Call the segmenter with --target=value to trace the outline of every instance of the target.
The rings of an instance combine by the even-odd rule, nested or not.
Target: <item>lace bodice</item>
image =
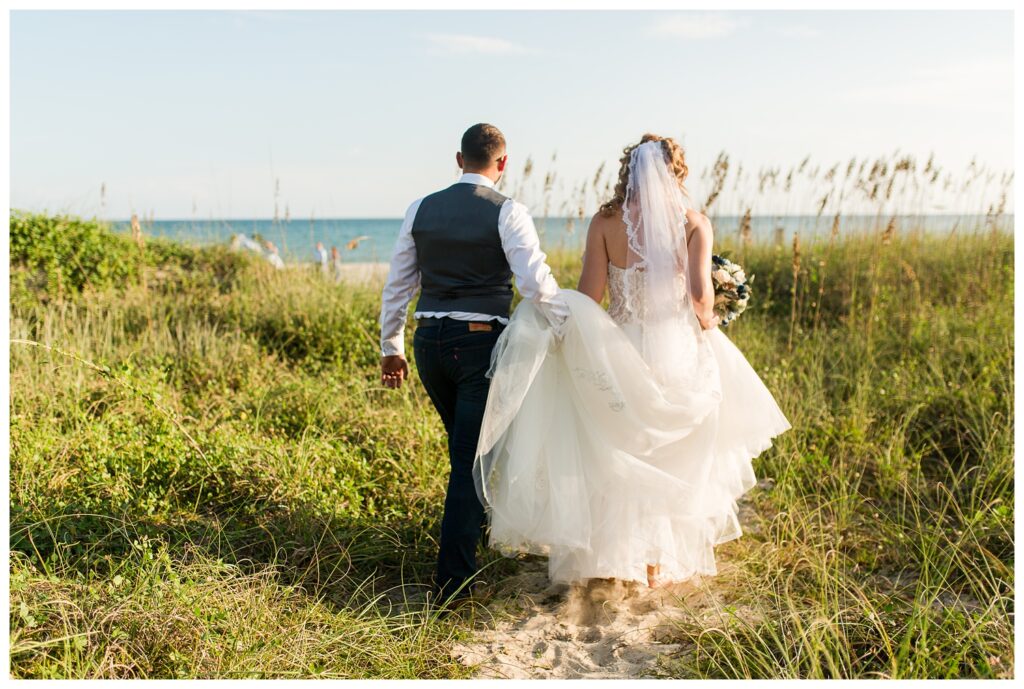
[[[619,324],[638,322],[643,311],[645,295],[643,265],[635,265],[628,268],[621,268],[608,262],[609,315]],[[685,303],[689,300],[682,273],[677,279],[677,298]]]
[[[618,325],[641,324],[645,298],[644,266],[638,264],[627,268],[620,268],[608,262],[609,315]],[[697,362],[685,385],[695,389],[717,389],[719,373],[715,357],[709,346],[707,338],[695,317],[689,319],[695,339],[683,338],[679,341],[679,351],[690,351],[689,355],[684,354],[683,359]],[[683,309],[689,309],[690,299],[683,274],[679,274],[676,282],[677,294]],[[637,348],[642,349],[632,328],[627,331]]]
[[[642,267],[634,266],[627,268],[621,268],[609,262],[608,267],[608,278],[609,302],[608,313],[615,322],[622,324],[637,321],[643,305],[643,278]]]

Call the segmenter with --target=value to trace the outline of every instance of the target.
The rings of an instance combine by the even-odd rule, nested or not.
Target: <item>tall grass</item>
[[[433,568],[447,465],[444,432],[420,385],[384,391],[376,373],[379,285],[330,284],[313,271],[281,270],[204,250],[149,243],[121,281],[50,280],[67,260],[35,265],[13,253],[11,337],[11,664],[17,677],[462,677],[469,672],[447,654],[452,642],[471,633],[471,619],[431,617],[413,604]],[[695,611],[674,630],[685,649],[650,672],[679,677],[992,677],[1013,674],[1012,236],[1008,233],[942,236],[886,232],[888,218],[873,235],[800,238],[798,263],[793,248],[722,236],[715,250],[741,254],[755,291],[749,311],[726,329],[775,395],[794,427],[755,463],[765,488],[754,489],[744,537],[720,548],[723,570],[714,583],[718,605]],[[486,596],[502,598],[501,579],[518,565],[489,551],[484,554]],[[560,285],[573,286],[580,270],[579,255],[554,251],[550,258]]]
[[[897,149],[885,154],[840,160],[819,160],[809,154],[786,165],[746,166],[722,150],[713,161],[703,164],[691,160],[687,182],[693,206],[713,218],[730,218],[729,224],[720,228],[750,238],[750,216],[777,217],[780,226],[791,232],[816,230],[821,218],[860,216],[875,219],[868,232],[898,216],[907,230],[920,230],[930,216],[943,215],[957,218],[954,228],[967,232],[1005,224],[1006,215],[1012,213],[1014,171],[996,169],[975,159],[962,168],[946,167],[932,154],[925,160]],[[598,164],[593,175],[571,180],[557,170],[557,156],[553,156],[544,171],[528,156],[521,167],[513,167],[500,181],[499,188],[524,202],[543,218],[551,214],[569,219],[568,231],[585,230],[584,218],[610,197],[619,172],[616,150],[608,150],[606,160]],[[543,219],[537,225],[544,231]]]

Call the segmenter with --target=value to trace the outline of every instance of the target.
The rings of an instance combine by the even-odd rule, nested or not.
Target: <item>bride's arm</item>
[[[687,266],[688,286],[694,310],[702,328],[706,330],[715,327],[719,319],[713,312],[715,296],[711,273],[712,239],[713,239],[711,222],[702,214],[691,209],[687,214],[687,221],[696,225],[687,244]]]
[[[608,267],[608,257],[598,217],[596,214],[592,219],[589,227],[583,261],[583,266],[577,289],[581,293],[585,294],[596,302],[601,303],[606,288]]]

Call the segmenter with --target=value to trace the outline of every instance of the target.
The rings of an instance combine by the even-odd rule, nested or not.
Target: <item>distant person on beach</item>
[[[340,252],[337,247],[332,245],[331,250],[331,258],[335,281],[340,282],[342,278],[342,260]]]
[[[244,249],[258,253],[262,253],[262,249],[258,243],[248,237],[243,233],[239,233],[232,236],[232,238],[230,246],[232,250],[238,251]]]
[[[284,263],[280,255],[277,247],[270,240],[265,240],[266,256],[267,259],[275,268],[280,269],[285,268]]]
[[[368,235],[361,235],[351,240],[346,244],[346,248],[351,251],[357,249],[362,241],[370,239]]]
[[[316,262],[319,263],[322,274],[326,276],[329,272],[328,254],[323,242],[317,242],[315,250]]]
[[[140,222],[136,213],[133,213],[131,217],[131,228],[133,239],[140,250],[144,248],[144,241]]]

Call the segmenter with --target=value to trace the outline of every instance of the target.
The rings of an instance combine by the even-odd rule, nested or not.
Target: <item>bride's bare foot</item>
[[[663,585],[665,583],[660,576],[660,564],[656,565],[647,565],[647,576],[649,588],[656,588]]]

